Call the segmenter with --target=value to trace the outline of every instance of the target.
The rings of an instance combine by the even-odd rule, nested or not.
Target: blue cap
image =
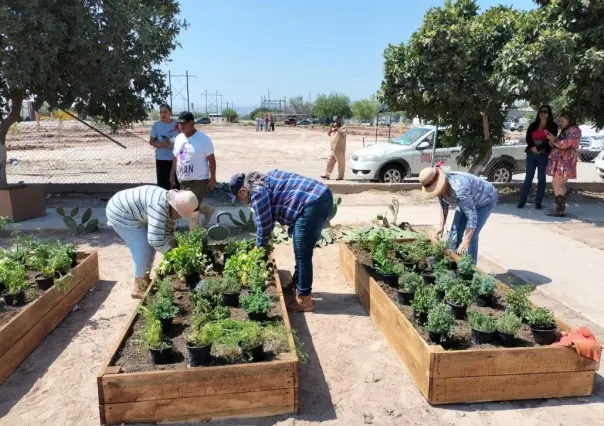
[[[245,174],[241,173],[234,175],[230,180],[229,184],[232,195],[232,203],[236,200],[238,192],[243,186],[245,178]]]

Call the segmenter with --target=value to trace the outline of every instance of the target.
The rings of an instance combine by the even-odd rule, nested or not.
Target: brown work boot
[[[313,302],[310,294],[307,296],[300,296],[295,299],[293,299],[287,304],[287,308],[288,312],[311,312],[313,309]]]
[[[564,217],[565,215],[565,197],[561,195],[555,197],[555,208],[547,212],[546,213],[547,216],[554,217]]]

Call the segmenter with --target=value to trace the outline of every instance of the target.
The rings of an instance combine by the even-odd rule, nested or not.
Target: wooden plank
[[[494,376],[524,374],[592,371],[596,371],[598,363],[590,359],[580,356],[574,348],[558,347],[536,347],[534,348],[500,348],[492,350],[474,350],[452,351],[436,353],[432,373],[433,378],[446,378],[484,376]]]
[[[276,361],[272,362],[235,365],[201,368],[191,368],[183,370],[156,371],[122,374],[107,374],[103,376],[102,381],[105,404],[148,401],[203,396],[229,394],[236,392],[251,392],[290,388],[294,388],[294,365],[292,361]]]
[[[297,360],[296,349],[289,318],[287,309],[284,297],[278,268],[276,266],[277,265],[276,260],[274,256],[272,256],[272,261],[275,266],[273,272],[275,283],[279,297],[280,301],[279,300],[283,320],[286,331],[288,336],[288,340],[290,348],[290,352],[295,356],[296,362]]]
[[[98,272],[92,271],[80,284],[71,291],[46,315],[18,341],[0,358],[0,383],[6,379],[12,372],[40,343],[68,314],[76,303],[87,294],[88,290],[98,281]]]
[[[439,379],[432,379],[433,393],[428,401],[432,404],[445,404],[469,402],[506,401],[511,400],[581,396],[591,395],[593,391],[595,371],[589,372],[577,372],[509,375],[500,376],[466,377]]]
[[[0,357],[7,353],[8,350],[31,329],[46,315],[80,283],[88,275],[82,275],[82,271],[87,271],[88,274],[95,270],[98,276],[98,259],[96,252],[92,254],[86,252],[87,258],[73,269],[73,276],[66,278],[66,289],[60,289],[53,287],[47,291],[41,296],[25,307],[9,322],[0,328]]]
[[[111,404],[104,404],[106,424],[111,425],[125,423],[206,421],[237,417],[258,417],[293,413],[294,388],[267,391],[188,397],[149,401]]]

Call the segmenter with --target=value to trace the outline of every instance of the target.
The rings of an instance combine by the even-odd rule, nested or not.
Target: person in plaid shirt
[[[296,312],[310,312],[313,307],[311,296],[313,277],[313,268],[312,259],[314,247],[320,237],[323,228],[333,208],[333,196],[330,189],[323,183],[300,175],[279,170],[273,170],[265,175],[257,172],[233,175],[230,184],[233,200],[238,199],[243,203],[249,204],[254,212],[257,227],[256,236],[256,247],[266,246],[269,242],[275,221],[288,227],[288,232],[293,239],[296,265],[294,275],[297,288],[297,298],[288,305],[288,310]]]

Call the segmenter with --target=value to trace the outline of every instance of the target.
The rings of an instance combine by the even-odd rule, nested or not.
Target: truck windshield
[[[428,128],[414,128],[408,130],[404,132],[396,138],[391,140],[391,144],[392,143],[403,145],[410,145],[419,139],[427,134],[432,129]]]

